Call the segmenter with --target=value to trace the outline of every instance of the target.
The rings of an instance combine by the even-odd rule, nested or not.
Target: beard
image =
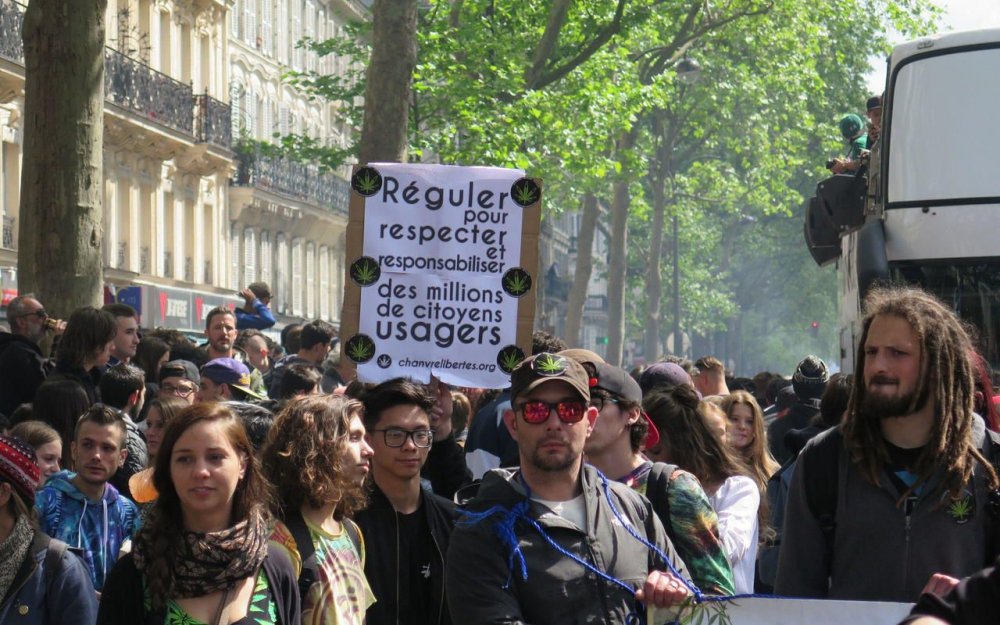
[[[870,387],[865,389],[865,393],[861,400],[859,408],[861,413],[875,419],[881,419],[900,418],[921,410],[926,405],[929,393],[925,386],[918,398],[916,391],[912,391],[901,395],[890,396],[877,392],[872,391]],[[880,383],[888,381],[876,378],[871,383]]]
[[[546,472],[560,472],[572,467],[575,462],[579,458],[579,454],[574,452],[568,445],[557,452],[541,449],[542,444],[547,441],[541,441],[532,453],[530,457],[530,462],[536,469]]]

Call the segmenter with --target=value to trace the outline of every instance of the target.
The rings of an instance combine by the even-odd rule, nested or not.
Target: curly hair
[[[275,511],[279,517],[285,512],[299,510],[304,504],[316,509],[331,503],[337,503],[333,515],[338,521],[364,508],[367,502],[364,487],[350,479],[345,466],[345,449],[349,442],[351,421],[362,416],[364,408],[359,400],[341,396],[307,397],[291,401],[277,416],[262,455],[263,472],[280,494]]]
[[[711,430],[698,410],[699,400],[695,390],[687,385],[678,385],[667,389],[655,391],[643,399],[643,407],[661,434],[661,445],[668,445],[670,462],[695,475],[707,490],[717,487],[728,478],[735,475],[749,475],[750,471],[724,441]]]
[[[736,450],[752,472],[752,476],[761,491],[763,502],[768,480],[780,467],[771,454],[767,445],[763,413],[754,396],[746,391],[735,391],[722,399],[721,407],[728,419],[732,417],[732,410],[734,406],[743,404],[749,407],[753,416],[752,433],[753,438],[750,444],[745,448]]]
[[[972,345],[968,334],[954,312],[933,296],[922,290],[910,287],[893,286],[875,288],[865,297],[865,316],[856,358],[856,371],[864,374],[866,359],[865,349],[872,321],[878,316],[895,316],[907,322],[920,341],[920,374],[910,409],[916,411],[924,399],[933,398],[935,418],[928,441],[912,469],[918,478],[900,498],[900,504],[915,490],[926,483],[936,471],[944,471],[941,487],[953,498],[960,497],[973,472],[976,461],[982,465],[992,489],[998,486],[997,473],[975,446],[972,435],[975,394],[975,377],[973,365],[969,358]],[[853,387],[843,428],[846,448],[866,479],[877,485],[882,467],[890,460],[881,428],[881,415],[864,413],[862,409],[867,391],[864,381],[860,380]]]
[[[185,409],[167,423],[155,463],[153,480],[158,496],[147,518],[137,534],[136,539],[148,545],[149,565],[145,578],[154,610],[164,606],[172,594],[174,583],[174,555],[178,553],[184,527],[181,502],[172,480],[171,469],[172,451],[180,437],[194,425],[204,422],[220,424],[227,439],[237,453],[245,457],[247,465],[244,476],[237,485],[233,496],[232,523],[236,524],[258,514],[269,520],[270,487],[263,477],[242,423],[228,407],[216,402],[198,403]]]

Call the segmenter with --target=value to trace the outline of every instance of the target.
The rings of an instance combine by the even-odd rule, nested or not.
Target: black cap
[[[162,385],[164,379],[172,377],[176,377],[188,380],[196,384],[200,384],[201,378],[197,367],[192,362],[185,360],[174,360],[168,362],[161,367],[159,374],[159,381]]]

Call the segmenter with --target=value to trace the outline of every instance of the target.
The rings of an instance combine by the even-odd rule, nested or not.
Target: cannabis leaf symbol
[[[533,179],[525,177],[518,180],[511,186],[511,197],[516,203],[522,207],[529,206],[537,202],[541,195],[541,190],[538,184]]]
[[[375,353],[375,345],[371,338],[364,334],[356,334],[346,342],[346,352],[349,358],[356,363],[361,364],[365,363],[371,360]]]
[[[368,286],[377,282],[381,274],[380,267],[377,261],[371,257],[363,256],[351,263],[350,274],[353,281],[362,287]]]
[[[550,354],[541,354],[535,362],[538,372],[544,375],[557,375],[565,371],[567,364],[564,358]]]
[[[381,354],[376,361],[379,367],[384,369],[389,367],[392,363],[392,358],[387,354]]]
[[[952,502],[948,509],[948,513],[956,522],[961,523],[968,521],[972,511],[972,509],[970,497],[966,496],[965,498],[958,500]]]
[[[382,175],[374,168],[365,166],[358,169],[355,173],[352,180],[352,188],[360,194],[366,197],[373,195],[382,187]]]
[[[520,267],[514,267],[505,272],[502,281],[502,286],[505,292],[516,298],[521,296],[528,292],[531,287],[532,282],[530,274]]]
[[[515,345],[507,345],[498,352],[497,361],[498,366],[506,373],[510,373],[524,357],[524,351]]]

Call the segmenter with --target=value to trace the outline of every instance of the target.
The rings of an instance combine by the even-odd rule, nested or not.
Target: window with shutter
[[[248,228],[244,232],[243,260],[244,264],[244,276],[243,285],[247,285],[256,281],[256,259],[257,255],[256,240],[256,236],[253,229]]]
[[[319,253],[319,289],[318,293],[319,301],[319,318],[326,320],[331,319],[330,310],[330,301],[331,297],[330,288],[330,274],[329,251],[328,246],[321,246]]]
[[[262,43],[259,47],[265,55],[271,56],[273,53],[272,31],[273,13],[273,4],[272,0],[261,0],[260,33]]]
[[[276,270],[276,276],[275,285],[279,309],[287,314],[289,310],[289,290],[288,286],[289,274],[289,253],[287,239],[284,234],[278,234],[277,239]]]
[[[311,319],[316,317],[316,261],[315,248],[313,243],[307,243],[305,254],[306,265],[305,269],[306,273],[306,316]]]
[[[260,0],[245,0],[245,23],[244,40],[252,46],[256,45],[258,33],[257,18],[257,4]]]
[[[293,240],[292,247],[291,272],[291,288],[292,314],[298,316],[302,316],[303,308],[303,283],[302,279],[303,263],[303,246],[301,240]]]
[[[240,245],[240,239],[236,224],[231,227],[230,244],[230,256],[231,262],[230,283],[230,287],[235,289],[239,287],[240,265],[240,255],[239,251]]]
[[[260,234],[259,280],[263,281],[270,285],[273,285],[271,269],[272,265],[272,255],[270,237],[270,233],[265,231]]]
[[[242,39],[242,33],[243,5],[246,0],[236,0],[233,10],[230,13],[231,36],[236,39]]]

